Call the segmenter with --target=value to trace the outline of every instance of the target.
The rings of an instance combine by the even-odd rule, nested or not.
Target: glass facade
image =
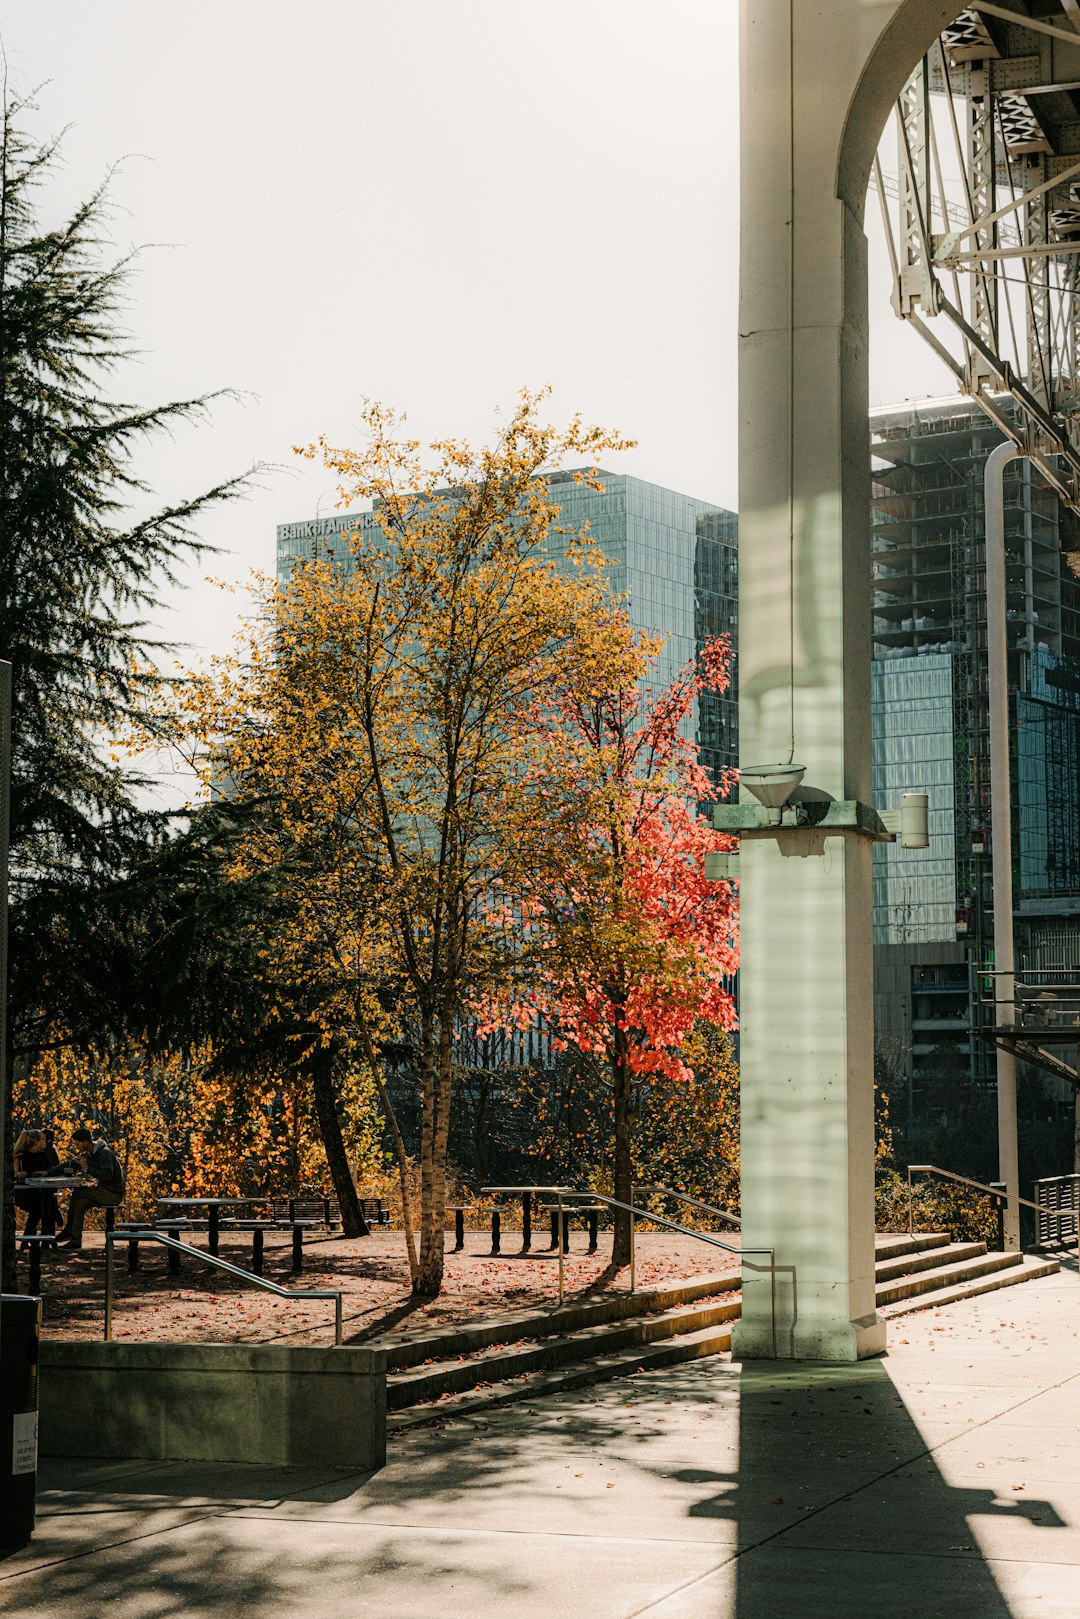
[[[952,658],[938,652],[899,664],[878,662],[872,669],[873,799],[876,806],[898,808],[903,791],[925,791],[928,795],[930,846],[924,850],[903,850],[897,845],[875,846],[873,870],[874,943],[948,941],[956,936],[956,886]]]
[[[910,1079],[932,1108],[933,1079],[946,1054],[974,1080],[993,1081],[993,1047],[963,1034],[975,1021],[976,970],[993,959],[983,485],[984,461],[1002,434],[971,400],[953,397],[876,411],[871,415],[872,487],[874,800],[878,807],[895,808],[904,789],[929,792],[931,847],[926,851],[874,850],[875,975],[879,1022],[904,1037],[910,1047]],[[1005,467],[1006,594],[1011,715],[1015,926],[1018,966],[1071,953],[1068,965],[1080,967],[1080,588],[1062,557],[1075,549],[1074,520],[1024,457]],[[1015,407],[1003,395],[995,401],[1007,416]]]
[[[1080,667],[1038,651],[1029,664],[1027,690],[1018,694],[1016,736],[1020,886],[1024,896],[1080,894],[1080,838],[1077,825],[1077,809],[1080,804]]]
[[[653,681],[664,686],[690,661],[707,637],[722,632],[735,637],[737,562],[737,516],[732,512],[630,476],[602,471],[602,492],[575,482],[569,470],[549,476],[552,498],[560,505],[560,521],[580,532],[584,527],[608,560],[611,589],[624,597],[633,627],[661,636],[665,642]],[[277,572],[283,580],[296,562],[325,556],[347,566],[353,561],[347,535],[372,525],[371,515],[355,512],[277,526]],[[687,734],[698,736],[706,768],[719,772],[737,761],[737,706],[734,684],[731,691],[718,698],[707,697],[687,725]],[[565,551],[566,537],[552,533],[548,549],[555,560]]]
[[[725,511],[710,511],[698,516],[694,566],[695,639],[698,651],[706,640],[721,634],[729,634],[734,642],[737,619],[738,576],[738,521],[735,514]],[[715,782],[720,780],[724,771],[738,765],[738,661],[733,659],[730,685],[722,694],[705,693],[699,701],[698,732],[702,763]]]

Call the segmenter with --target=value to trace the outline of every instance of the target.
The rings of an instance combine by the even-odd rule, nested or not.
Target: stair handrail
[[[503,1195],[542,1194],[555,1197],[557,1204],[558,1236],[558,1293],[560,1306],[564,1301],[564,1196],[601,1203],[610,1208],[624,1210],[630,1214],[631,1259],[630,1264],[630,1292],[634,1293],[636,1282],[636,1257],[635,1230],[637,1218],[645,1219],[735,1255],[745,1264],[745,1254],[767,1255],[769,1260],[771,1299],[771,1328],[773,1359],[777,1354],[776,1298],[776,1258],[774,1248],[737,1248],[712,1235],[700,1232],[647,1210],[591,1190],[581,1190],[568,1187],[535,1185],[520,1186],[486,1186],[481,1188],[482,1195]],[[571,1206],[565,1213],[574,1212]]]
[[[974,1188],[996,1199],[1000,1208],[1009,1199],[1005,1189],[1000,1183],[996,1186],[983,1183],[947,1170],[932,1164],[912,1164],[907,1167],[909,1223],[909,1235],[913,1235],[912,1178],[913,1173],[925,1173],[934,1174],[942,1178]],[[1051,1214],[1059,1212],[1017,1194],[1015,1201],[1040,1213]]]
[[[631,1189],[631,1202],[635,1192],[658,1193],[703,1210],[733,1223],[741,1228],[742,1220],[740,1216],[662,1185],[653,1185],[635,1183]]]
[[[105,1233],[105,1302],[104,1341],[112,1341],[114,1263],[114,1245],[116,1241],[129,1242],[153,1241],[199,1260],[211,1267],[238,1277],[265,1291],[280,1297],[295,1299],[333,1299],[335,1304],[335,1347],[342,1346],[342,1294],[340,1290],[287,1288],[156,1230],[145,1229]]]

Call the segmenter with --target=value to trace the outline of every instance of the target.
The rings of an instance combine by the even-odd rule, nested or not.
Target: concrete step
[[[888,1319],[918,1311],[958,1302],[964,1299],[1031,1281],[1053,1274],[1060,1268],[1058,1261],[1025,1255],[1020,1263],[988,1273],[966,1282],[948,1285],[883,1306],[879,1303],[879,1313]]]
[[[959,1242],[924,1250],[920,1253],[909,1253],[896,1258],[879,1258],[875,1268],[876,1280],[879,1284],[965,1260],[977,1258],[987,1252],[986,1244],[982,1242]]]
[[[729,1351],[731,1339],[730,1322],[639,1347],[632,1351],[601,1355],[562,1370],[525,1374],[511,1383],[494,1388],[446,1395],[432,1403],[387,1414],[387,1436],[451,1417],[467,1417],[483,1411],[552,1394]]]
[[[875,1253],[878,1260],[891,1259],[907,1254],[919,1253],[929,1249],[948,1245],[952,1239],[949,1233],[944,1232],[906,1234],[878,1233],[875,1238]]]
[[[877,1285],[876,1302],[879,1307],[919,1295],[966,1282],[978,1277],[1019,1266],[1022,1257],[1019,1253],[985,1252],[978,1257],[904,1276],[898,1280]]]
[[[723,1294],[738,1293],[741,1278],[737,1270],[676,1281],[648,1289],[614,1292],[555,1306],[507,1314],[484,1321],[445,1325],[418,1332],[391,1334],[370,1342],[369,1347],[386,1350],[388,1372],[428,1362],[474,1354],[488,1347],[515,1344],[521,1340],[557,1336],[604,1324],[659,1312]]]
[[[700,1301],[669,1310],[581,1328],[564,1336],[547,1336],[531,1342],[504,1344],[467,1356],[440,1360],[434,1364],[391,1372],[387,1379],[387,1406],[392,1412],[480,1386],[486,1386],[586,1359],[590,1364],[603,1357],[724,1325],[738,1316],[740,1307],[738,1298],[716,1301]]]

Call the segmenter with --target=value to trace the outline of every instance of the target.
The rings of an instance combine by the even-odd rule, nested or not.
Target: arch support
[[[744,766],[795,760],[806,767],[805,787],[870,803],[870,579],[866,244],[861,222],[867,177],[880,130],[915,61],[959,5],[929,0],[743,0],[741,49],[740,442],[740,754]],[[870,842],[859,837],[828,839],[823,854],[785,854],[774,840],[743,841],[741,894],[742,1147],[744,1244],[776,1250],[779,1273],[779,1353],[798,1359],[852,1360],[884,1349],[885,1330],[875,1311],[873,1189],[873,1066]],[[772,1355],[769,1277],[747,1270],[734,1350],[741,1359]]]

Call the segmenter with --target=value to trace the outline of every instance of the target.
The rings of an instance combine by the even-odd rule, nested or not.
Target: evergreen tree
[[[110,376],[136,352],[122,324],[122,304],[134,255],[114,258],[109,240],[108,179],[67,218],[51,227],[39,219],[40,194],[58,160],[58,140],[38,144],[22,127],[31,102],[4,98],[0,135],[0,657],[13,665],[9,1047],[25,1047],[40,1023],[53,1024],[38,967],[58,913],[79,914],[61,891],[91,891],[163,834],[162,821],[138,808],[139,777],[110,753],[109,743],[155,679],[154,660],[162,649],[147,628],[164,582],[173,580],[180,565],[204,549],[194,525],[207,506],[240,495],[248,475],[136,517],[132,508],[152,507],[151,492],[136,468],[138,451],[153,435],[204,417],[213,395],[139,409],[112,398]]]

